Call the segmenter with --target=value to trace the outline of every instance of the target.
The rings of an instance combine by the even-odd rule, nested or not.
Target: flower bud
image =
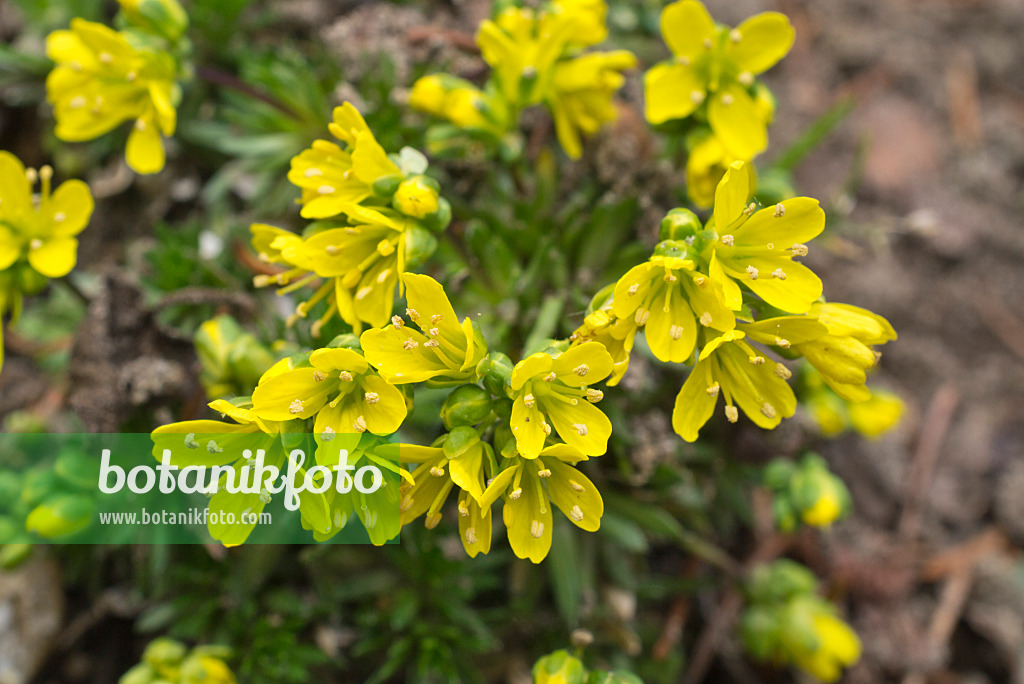
[[[194,653],[186,659],[181,668],[181,684],[235,684],[236,680],[234,675],[222,659],[207,655],[199,655]]]
[[[337,336],[330,341],[327,346],[328,348],[351,349],[358,351],[361,350],[359,336],[349,333],[345,333]]]
[[[587,675],[585,667],[579,659],[572,656],[565,650],[560,650],[540,658],[535,664],[532,671],[534,684],[584,684]]]
[[[468,384],[457,388],[448,395],[441,409],[440,414],[445,427],[450,430],[462,426],[472,426],[478,424],[490,415],[492,408],[491,392],[475,384]]]
[[[400,184],[394,194],[392,204],[397,210],[410,217],[421,219],[438,211],[439,207],[439,195],[436,181],[421,175],[407,179]]]
[[[404,179],[399,175],[382,176],[376,179],[371,186],[374,194],[378,197],[387,198],[393,197],[398,190]]]
[[[683,240],[688,237],[695,236],[702,230],[702,224],[698,217],[690,210],[683,208],[678,208],[670,210],[661,223],[659,233],[659,240]]]
[[[156,667],[176,666],[180,664],[187,654],[187,649],[184,644],[172,639],[166,638],[158,638],[151,642],[146,648],[142,657],[143,662]]]
[[[155,680],[156,674],[148,663],[141,663],[136,665],[129,670],[118,680],[118,684],[152,684]]]
[[[88,527],[94,508],[93,502],[83,495],[63,494],[46,500],[31,511],[26,519],[25,526],[26,530],[48,539],[72,534]]]
[[[144,31],[162,36],[173,43],[178,41],[187,29],[189,22],[187,13],[176,0],[119,0],[123,14],[129,23]]]
[[[485,387],[494,395],[501,397],[507,394],[506,388],[509,384],[514,366],[508,356],[500,352],[491,352],[485,356],[477,366],[477,373],[483,380]]]
[[[847,513],[849,507],[849,493],[844,484],[839,478],[829,471],[824,461],[816,456],[807,456],[800,465],[790,484],[793,504],[805,524],[820,527],[827,527]]]
[[[415,224],[407,230],[404,236],[406,251],[406,271],[414,269],[432,256],[437,247],[437,239],[426,229]]]
[[[443,445],[443,450],[446,457],[450,459],[455,459],[469,451],[471,449],[480,445],[480,436],[473,428],[464,426],[462,427],[457,427],[448,434]]]

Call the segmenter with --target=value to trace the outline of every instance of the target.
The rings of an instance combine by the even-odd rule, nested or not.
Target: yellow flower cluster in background
[[[52,168],[45,166],[38,170],[26,168],[18,158],[5,151],[0,151],[0,369],[3,363],[3,319],[7,317],[17,321],[22,309],[23,297],[40,291],[49,279],[64,277],[73,269],[77,261],[78,240],[76,236],[87,226],[95,204],[88,186],[80,180],[68,180],[51,193]],[[37,181],[41,184],[41,193],[33,196],[33,187]]]
[[[118,684],[236,684],[236,677],[225,661],[231,657],[230,649],[219,646],[198,646],[190,650],[183,643],[167,638],[158,638],[150,643],[144,651],[141,662],[132,668],[118,680]]]
[[[298,304],[289,324],[307,316],[316,303],[327,301],[327,312],[313,324],[313,335],[317,338],[323,325],[337,314],[358,334],[366,323],[375,328],[385,324],[392,312],[395,289],[403,273],[427,259],[437,246],[432,232],[444,229],[451,220],[451,208],[440,194],[438,183],[424,174],[428,165],[423,155],[407,147],[392,158],[385,152],[356,108],[348,102],[335,109],[330,131],[342,144],[320,139],[292,160],[288,179],[301,189],[302,216],[320,220],[302,237],[288,231],[262,224],[252,225],[252,243],[262,261],[284,267],[283,271],[273,275],[256,276],[256,286],[279,285],[279,294],[288,294],[314,282],[319,286],[309,298]]]
[[[175,0],[121,0],[122,10],[131,27],[118,32],[104,25],[75,18],[69,30],[54,31],[47,39],[46,53],[56,64],[46,81],[48,99],[54,108],[57,138],[71,142],[91,140],[107,133],[126,122],[133,123],[126,150],[126,163],[139,174],[157,173],[165,166],[164,138],[173,135],[176,127],[176,106],[181,97],[178,80],[183,74],[184,68],[176,49],[187,24],[187,16]]]
[[[504,7],[495,17],[482,23],[475,37],[484,59],[491,68],[490,78],[482,89],[464,80],[445,75],[432,75],[422,78],[413,87],[409,102],[413,108],[446,119],[458,129],[467,130],[496,143],[517,126],[520,113],[528,107],[543,104],[551,113],[559,142],[568,156],[575,159],[582,155],[582,138],[592,135],[617,118],[613,97],[625,82],[622,72],[636,66],[636,58],[629,51],[581,52],[605,40],[607,7],[604,0],[554,0],[538,10],[513,5]],[[441,151],[460,130],[454,130],[436,137],[431,151]]]

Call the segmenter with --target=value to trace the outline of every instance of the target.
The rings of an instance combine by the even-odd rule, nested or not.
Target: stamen
[[[727,106],[731,105],[734,101],[733,95],[727,93],[722,96],[721,101],[723,105]]]
[[[578,505],[574,505],[570,512],[570,517],[573,521],[578,523],[582,521],[584,517],[583,513],[581,509]]]
[[[775,374],[782,379],[787,380],[792,376],[792,372],[784,365],[781,363],[777,363],[775,367]]]
[[[725,245],[730,247],[734,245],[734,236],[730,234],[721,236],[720,241]]]
[[[793,257],[794,256],[802,257],[807,255],[809,250],[808,250],[807,246],[799,243],[795,243],[791,249]]]
[[[669,333],[671,340],[677,341],[681,339],[683,332],[683,327],[673,325],[670,329]]]
[[[34,251],[40,249],[44,244],[43,240],[39,238],[35,238],[30,241],[30,249]]]
[[[588,388],[586,391],[587,398],[590,403],[598,403],[603,399],[604,395],[602,391]]]
[[[372,292],[373,288],[370,286],[366,286],[361,288],[356,292],[355,299],[361,300],[368,296]]]
[[[522,488],[517,488],[509,494],[509,498],[514,501],[518,500],[521,496],[523,492]]]
[[[391,319],[392,323],[396,329],[401,329],[404,325],[404,321],[400,316],[394,315]]]
[[[328,245],[325,249],[328,256],[336,256],[342,251],[340,247],[333,245]]]
[[[137,72],[135,71],[130,71],[125,76],[126,80],[130,83],[134,82],[137,78]]]
[[[432,515],[428,515],[425,520],[425,525],[426,529],[431,530],[437,527],[443,517],[439,512]]]
[[[708,283],[708,279],[703,276],[697,276],[694,280],[695,284],[702,289],[706,287]]]
[[[650,312],[642,308],[637,308],[635,315],[635,322],[638,327],[644,326],[649,318]]]
[[[544,524],[537,520],[533,520],[531,524],[531,534],[534,538],[538,538],[542,537],[544,528]]]
[[[87,103],[86,97],[82,96],[76,96],[69,101],[69,108],[74,109],[80,109],[85,107]]]
[[[686,66],[690,65],[691,61],[689,57],[685,56],[679,56],[675,58],[676,63]]]
[[[527,393],[524,397],[524,404],[529,408],[535,407],[535,396],[531,393]]]
[[[304,409],[303,403],[300,399],[296,399],[290,404],[289,409],[289,413],[294,415],[302,413]]]
[[[701,316],[699,320],[702,326],[706,327],[710,327],[714,321],[710,312],[704,312]]]
[[[460,517],[468,517],[470,514],[469,508],[466,500],[460,500],[458,503],[458,510]]]
[[[734,406],[730,405],[725,407],[725,413],[727,420],[731,423],[736,423],[738,420],[738,409]]]
[[[435,327],[433,327],[428,330],[428,334],[432,337],[436,337],[439,333],[439,328]]]
[[[406,308],[406,315],[414,322],[418,321],[420,315],[415,309],[411,308]]]
[[[465,530],[465,538],[468,544],[472,545],[476,544],[478,540],[475,532],[475,528],[470,527]]]
[[[342,371],[339,375],[339,379],[343,382],[353,382],[353,376],[350,372],[346,371]]]
[[[575,491],[581,493],[585,491],[585,488],[581,484],[574,480],[570,479],[569,482],[569,486]]]
[[[759,272],[757,268],[753,267],[752,265],[748,265],[746,269],[747,274],[751,280],[757,280],[759,276]]]
[[[135,121],[134,128],[139,131],[144,131],[147,129],[147,125],[145,121],[140,118]]]
[[[775,207],[773,214],[774,218],[780,218],[785,216],[785,206],[779,202]]]
[[[53,219],[54,222],[57,223],[63,222],[66,218],[66,214],[63,212],[58,212],[54,214]]]
[[[557,377],[555,373],[554,372],[550,372],[550,373],[544,376],[543,379],[546,382],[553,382],[556,378]]]
[[[425,348],[426,347],[431,348],[436,348],[440,345],[439,344],[438,340],[434,339],[431,339],[424,343]]]
[[[634,283],[627,290],[629,295],[632,296],[636,295],[640,287],[639,283]]]
[[[586,425],[582,423],[573,423],[572,427],[576,429],[579,436],[588,436],[588,429]]]
[[[750,72],[744,72],[739,73],[737,79],[743,86],[750,87],[754,82],[754,75]]]
[[[586,364],[581,364],[574,369],[574,373],[581,377],[585,376],[589,371],[589,366]]]
[[[98,55],[99,61],[105,64],[109,64],[113,62],[113,56],[109,53],[104,51]]]
[[[772,276],[780,280],[786,280],[787,277],[785,273],[781,268],[777,268],[772,272]]]
[[[729,39],[734,43],[740,42],[742,38],[742,34],[739,30],[734,28],[730,31],[729,35]]]
[[[367,425],[364,416],[360,415],[353,422],[352,426],[357,432],[362,433],[366,431]]]
[[[750,356],[748,360],[752,364],[758,366],[765,364],[765,357],[761,356]]]
[[[365,398],[366,402],[371,405],[375,405],[379,403],[380,399],[379,394],[375,392],[365,392]]]
[[[317,193],[321,195],[326,195],[333,194],[337,190],[332,186],[324,184],[317,188]]]
[[[707,394],[712,398],[716,398],[719,394],[720,390],[720,383],[716,382],[706,389]]]
[[[542,429],[545,433],[545,434],[549,436],[551,434],[552,430],[551,426],[545,421],[547,420],[542,420],[542,424],[541,425]]]
[[[673,283],[677,281],[678,280],[676,276],[670,272],[667,272],[664,277],[665,282]]]
[[[323,175],[323,172],[320,168],[312,167],[307,169],[304,173],[304,177],[308,179],[311,178],[318,177]]]
[[[383,239],[378,243],[376,248],[378,253],[382,256],[389,256],[395,252],[395,248],[393,244],[387,239]]]
[[[327,378],[327,374],[320,370],[315,370],[313,376],[315,382],[321,382]]]
[[[752,202],[744,209],[744,215],[748,216],[752,215],[756,210],[756,203]],[[731,97],[727,95],[723,97],[723,102],[725,99],[725,97]]]
[[[789,349],[791,347],[791,343],[789,340],[776,336],[775,339],[775,344],[781,348],[785,349]]]
[[[404,350],[411,350],[418,347],[418,342],[410,338],[405,340],[402,345]]]
[[[437,325],[443,320],[443,315],[439,314],[435,314],[431,316],[431,324],[436,326]]]
[[[769,403],[765,402],[761,410],[762,414],[767,418],[772,419],[776,417],[776,412],[773,406]]]
[[[706,94],[702,91],[695,90],[691,92],[690,97],[692,102],[698,105],[702,103],[706,99]]]
[[[431,476],[436,477],[442,477],[446,474],[443,468],[437,466],[433,466],[430,470]]]
[[[550,477],[552,473],[550,469],[543,469],[539,471],[538,472],[538,477],[542,478],[546,478]]]
[[[324,442],[329,442],[333,440],[336,434],[334,429],[330,426],[326,426],[323,431],[321,435],[321,440]]]
[[[706,50],[707,49],[711,49],[713,45],[713,43],[711,39],[710,38],[706,38],[703,44]]]
[[[411,495],[407,494],[402,500],[400,504],[400,512],[405,512],[411,508],[414,504],[414,500]]]

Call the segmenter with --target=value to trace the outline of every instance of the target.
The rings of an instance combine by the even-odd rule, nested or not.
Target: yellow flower
[[[402,213],[413,218],[421,219],[438,211],[439,207],[439,196],[437,191],[425,176],[416,176],[402,182],[394,194],[393,201],[395,208]]]
[[[688,142],[690,146],[686,169],[687,196],[698,208],[705,209],[712,207],[717,186],[732,163],[739,161],[750,162],[751,158],[743,158],[731,151],[713,131],[708,128],[696,132]],[[756,169],[752,163],[747,163],[745,167],[749,176],[749,187],[753,189],[757,186]],[[771,119],[772,110],[770,105],[759,108],[767,123]]]
[[[455,384],[475,380],[476,366],[487,352],[486,345],[468,317],[460,323],[441,285],[428,276],[415,274],[406,274],[401,278],[405,284],[408,303],[406,314],[419,331],[397,316],[392,317],[392,324],[380,329],[369,330],[362,334],[361,343],[367,360],[387,381],[395,384],[412,383],[432,380],[436,383]]]
[[[589,388],[588,384],[599,382],[611,374],[613,367],[613,360],[605,348],[597,342],[588,342],[574,347],[556,357],[546,353],[533,354],[516,365],[511,375],[511,388],[514,401],[511,418],[511,425],[520,454],[529,459],[537,458],[553,428],[561,439],[587,456],[598,456],[605,453],[611,432],[611,422],[595,404],[601,400],[603,392]]]
[[[374,373],[362,355],[350,349],[326,348],[313,351],[306,367],[293,367],[286,361],[277,364],[265,373],[253,394],[253,412],[263,420],[286,421],[316,416],[314,431],[317,435],[364,432],[388,436],[398,430],[408,413],[402,392]]]
[[[723,287],[726,304],[735,311],[742,305],[741,283],[770,305],[791,313],[805,313],[822,294],[822,282],[812,271],[792,258],[807,254],[805,243],[820,234],[825,224],[825,215],[817,200],[804,197],[793,198],[758,211],[753,203],[748,205],[751,189],[745,162],[733,162],[715,191],[714,226],[718,239],[714,244],[709,266],[710,279]]]
[[[348,205],[357,204],[375,195],[373,187],[375,182],[389,177],[401,178],[403,174],[397,165],[390,160],[361,115],[351,103],[345,102],[342,106],[335,108],[329,130],[345,147],[326,140],[316,140],[311,147],[292,159],[288,180],[302,190],[302,217],[315,219],[332,217],[346,212]]]
[[[604,124],[617,120],[617,111],[612,98],[626,81],[621,72],[636,67],[636,57],[628,51],[621,50],[610,52],[594,52],[556,63],[551,92],[545,100],[552,114],[558,139],[569,158],[578,159],[582,153],[581,135],[589,136],[598,132]]]
[[[744,341],[745,334],[737,329],[723,334],[704,345],[697,362],[677,396],[672,417],[674,430],[686,441],[695,441],[699,430],[707,421],[714,411],[719,395],[724,395],[727,420],[736,422],[738,417],[737,405],[757,425],[766,429],[773,429],[786,417],[792,416],[796,407],[796,400],[792,390],[786,382],[792,373],[783,365],[767,358]]]
[[[494,478],[488,486],[480,503],[483,508],[489,508],[499,496],[504,496],[503,516],[512,550],[520,558],[527,558],[539,564],[549,552],[552,539],[552,502],[577,526],[588,531],[598,531],[604,508],[601,496],[595,485],[573,465],[588,458],[577,449],[567,444],[554,444],[542,450],[536,458],[526,459],[515,457],[513,463]]]
[[[124,15],[130,23],[145,31],[161,36],[172,42],[178,41],[187,29],[189,21],[187,13],[176,0],[118,0]]]
[[[608,35],[606,20],[608,8],[605,0],[553,0],[550,6],[551,12],[565,14],[571,18],[575,25],[572,37],[572,44],[581,47],[595,45],[604,41]]]
[[[613,359],[613,369],[605,384],[615,387],[628,369],[630,354],[638,328],[632,318],[617,319],[612,311],[612,307],[608,306],[590,313],[585,317],[583,325],[578,328],[570,338],[571,346],[578,346],[591,341],[596,342],[604,346]]]
[[[841,397],[850,401],[866,401],[871,395],[866,385],[866,372],[876,364],[880,355],[871,346],[897,339],[895,331],[886,319],[867,310],[846,304],[815,303],[810,312],[827,330],[827,334],[804,343],[795,345],[796,350],[806,358],[821,374],[826,383]]]
[[[659,244],[659,251],[670,255],[657,255],[626,273],[615,286],[613,312],[618,319],[633,319],[636,325],[645,327],[645,338],[656,357],[665,362],[685,363],[691,359],[696,342],[698,325],[722,331],[731,330],[735,325],[734,313],[725,305],[721,285],[710,280],[707,276],[696,271],[694,260],[675,255],[685,253],[686,244],[666,241]]]
[[[176,124],[175,104],[180,94],[174,79],[178,69],[169,53],[135,47],[126,36],[103,25],[76,18],[72,20],[70,30],[55,31],[47,38],[47,54],[57,65],[47,78],[47,95],[54,108],[57,121],[56,134],[59,139],[73,142],[95,139],[126,121],[133,121],[134,125],[127,144],[126,157],[128,165],[139,174],[157,173],[165,166],[165,155],[162,137],[173,135]]]
[[[478,129],[491,132],[500,137],[507,129],[507,125],[503,126],[494,118],[501,110],[494,98],[488,95],[466,80],[445,74],[434,74],[418,78],[410,93],[409,105],[416,110],[446,119],[459,128]]]
[[[703,106],[709,123],[716,136],[736,155],[744,159],[751,159],[767,147],[767,127],[750,92],[757,75],[769,69],[787,54],[793,43],[794,31],[787,18],[777,12],[766,12],[750,18],[735,28],[716,25],[704,6],[696,0],[680,0],[665,7],[661,16],[661,32],[673,55],[672,59],[654,66],[645,76],[646,117],[653,125],[687,117]]]
[[[190,656],[181,666],[181,684],[236,684],[236,678],[228,666],[219,658],[207,655]]]
[[[899,423],[905,410],[905,405],[901,398],[891,392],[875,391],[869,399],[859,402],[851,402],[848,407],[852,427],[861,434],[870,438],[876,437],[889,430]]]
[[[88,186],[80,180],[67,180],[51,194],[52,169],[46,165],[38,171],[27,169],[13,154],[0,150],[0,369],[3,364],[3,319],[9,315],[13,322],[20,316],[23,296],[33,294],[44,286],[47,278],[58,278],[67,275],[76,264],[78,243],[76,236],[87,226],[94,204]],[[32,187],[37,178],[41,180],[41,192],[38,198],[33,198]]]
[[[844,621],[826,612],[820,612],[812,617],[812,628],[815,639],[813,648],[809,648],[806,643],[793,643],[793,662],[814,677],[825,682],[832,682],[838,680],[844,667],[852,666],[861,656],[861,643],[859,637]]]

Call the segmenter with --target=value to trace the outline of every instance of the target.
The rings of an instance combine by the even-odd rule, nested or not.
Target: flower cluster
[[[410,97],[411,107],[448,120],[453,126],[434,130],[431,151],[442,151],[465,132],[485,142],[496,144],[517,127],[520,113],[528,107],[543,104],[551,113],[559,142],[568,156],[578,158],[582,153],[582,137],[592,135],[618,116],[612,97],[625,84],[622,72],[636,66],[636,58],[629,51],[582,52],[587,48],[603,42],[607,36],[605,22],[607,7],[604,0],[553,0],[538,11],[507,2],[493,19],[483,21],[475,37],[484,59],[491,68],[490,78],[482,89],[467,81],[446,75],[433,75],[422,78],[414,85]]]
[[[226,662],[231,656],[231,650],[221,646],[198,646],[190,650],[183,643],[167,638],[158,638],[150,643],[144,651],[141,662],[133,667],[118,680],[118,684],[234,684],[238,681]]]
[[[843,669],[860,659],[861,643],[855,632],[836,613],[836,608],[817,594],[817,580],[808,569],[792,561],[781,560],[756,568],[750,579],[747,588],[749,603],[741,622],[741,636],[748,650],[754,657],[779,663],[792,663],[819,680],[829,682],[839,679]]]
[[[15,321],[21,313],[23,297],[40,291],[49,279],[60,278],[68,274],[76,265],[78,244],[76,236],[85,228],[92,214],[94,203],[88,186],[80,180],[68,180],[51,193],[52,169],[46,165],[38,170],[25,168],[21,161],[7,151],[0,151],[0,369],[3,363],[2,322],[6,316]],[[41,186],[41,194],[33,195],[33,187],[37,181]]]
[[[691,199],[700,207],[711,206],[715,184],[733,161],[750,161],[767,147],[767,127],[774,116],[774,101],[769,91],[757,80],[757,76],[771,68],[789,52],[794,40],[794,30],[785,16],[776,12],[767,12],[751,17],[735,28],[717,24],[699,0],[679,0],[664,8],[661,17],[661,32],[673,56],[649,70],[645,76],[646,116],[649,122],[657,125],[673,120],[689,119],[691,127],[687,140],[690,153],[687,165],[688,189]]]
[[[187,41],[181,40],[188,23],[187,16],[176,0],[119,0],[127,29],[116,31],[104,25],[77,18],[71,21],[70,30],[58,30],[49,35],[46,46],[47,54],[56,64],[46,81],[48,99],[54,108],[57,138],[71,142],[91,140],[107,133],[126,121],[134,125],[127,141],[126,162],[138,174],[158,173],[165,165],[164,137],[173,135],[176,127],[176,106],[181,97],[179,81],[185,74],[185,52]]]
[[[807,454],[800,462],[794,463],[786,459],[775,459],[765,469],[764,482],[773,495],[772,504],[777,526],[784,531],[791,531],[796,528],[798,520],[804,524],[823,528],[846,516],[851,508],[850,495],[844,483],[828,469],[826,462],[816,454]]]
[[[769,430],[796,411],[796,396],[787,381],[793,373],[783,362],[772,357],[765,347],[783,358],[805,357],[837,393],[852,400],[867,399],[866,372],[879,360],[873,346],[896,338],[892,327],[880,316],[854,306],[821,302],[822,283],[810,269],[793,259],[808,254],[806,243],[822,232],[826,217],[816,200],[799,196],[763,209],[750,200],[753,190],[746,163],[734,162],[717,187],[713,216],[705,227],[689,210],[673,210],[661,224],[661,241],[648,261],[626,272],[612,290],[594,301],[595,310],[574,337],[574,346],[598,337],[625,366],[638,329],[642,328],[647,344],[654,356],[663,362],[692,365],[692,371],[678,394],[673,415],[673,429],[687,441],[694,441],[722,397],[728,421],[737,422],[740,409],[756,424]]]
[[[385,324],[392,312],[395,289],[402,274],[428,258],[437,246],[433,233],[445,229],[451,219],[449,202],[439,195],[437,182],[425,175],[427,163],[422,154],[408,147],[393,157],[385,152],[354,105],[347,103],[335,109],[330,131],[341,144],[321,139],[293,159],[288,179],[301,189],[302,216],[319,220],[311,225],[304,236],[263,224],[252,225],[252,243],[262,261],[284,267],[280,272],[256,276],[256,286],[279,285],[279,294],[287,294],[316,281],[319,285],[313,294],[297,306],[289,325],[307,316],[315,305],[326,300],[327,310],[311,329],[317,338],[323,325],[337,314],[358,334],[366,323],[375,328]]]

